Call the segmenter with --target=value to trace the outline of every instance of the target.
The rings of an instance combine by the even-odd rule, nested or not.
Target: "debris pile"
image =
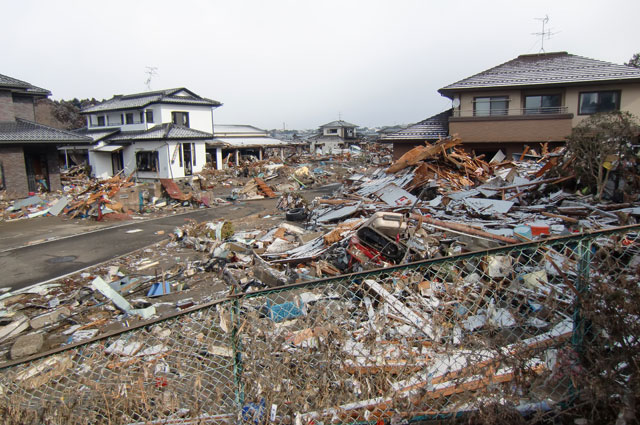
[[[536,245],[520,246],[342,277],[328,282],[277,288],[249,295],[235,295],[224,301],[71,350],[5,370],[0,383],[7,392],[22,395],[37,406],[46,400],[74,402],[74,411],[96,422],[130,423],[164,419],[196,421],[214,416],[219,423],[256,423],[291,423],[398,422],[431,415],[447,415],[494,403],[526,412],[558,414],[556,407],[570,396],[574,384],[593,372],[579,365],[570,340],[579,335],[581,326],[573,314],[580,268],[589,263],[589,273],[612,285],[631,279],[637,293],[637,266],[640,256],[637,232],[630,240],[627,229],[582,238],[593,249],[582,250],[574,237]],[[144,315],[152,307],[114,296],[114,287],[96,278],[91,283],[92,295],[113,304],[131,320],[134,315]],[[33,331],[11,349],[17,358],[27,355],[46,338]],[[224,223],[220,227],[220,236],[209,227],[191,223],[183,238],[190,237],[221,241]],[[69,314],[58,305],[57,317],[46,316],[32,321],[31,326],[46,325]],[[146,400],[148,404],[117,404],[117,400]],[[87,396],[103,386],[106,390],[101,398]],[[227,239],[240,236],[227,227]],[[233,399],[242,390],[243,399]],[[104,317],[94,315],[97,324]]]
[[[550,153],[543,145],[543,156],[535,155],[536,161],[506,161],[500,153],[488,162],[457,149],[461,140],[454,138],[440,141],[434,145],[415,148],[387,168],[371,168],[360,174],[353,174],[330,198],[318,198],[309,203],[296,192],[283,193],[278,204],[286,221],[266,229],[243,233],[224,240],[177,241],[209,253],[211,261],[217,261],[219,273],[230,277],[240,269],[239,278],[228,280],[229,285],[238,283],[241,290],[252,290],[282,282],[292,283],[480,250],[543,238],[634,223],[640,214],[640,208],[632,204],[594,204],[586,196],[566,191],[562,183],[572,182],[573,176],[548,177],[547,173],[556,166],[563,153],[561,149]],[[257,192],[259,187],[253,180],[248,186]]]
[[[84,340],[231,296],[240,306],[224,301],[214,310],[177,322],[180,338],[161,329],[151,336],[142,331],[97,348],[92,358],[107,353],[110,364],[132,383],[137,372],[191,386],[196,379],[173,371],[167,359],[183,354],[171,346],[195,347],[198,362],[241,360],[248,422],[264,423],[268,408],[281,423],[392,420],[467,410],[497,399],[523,408],[561,401],[572,380],[566,369],[571,362],[566,343],[578,327],[573,310],[581,268],[589,264],[591,276],[610,276],[635,282],[639,259],[637,233],[593,236],[586,251],[573,239],[543,241],[548,238],[636,223],[640,212],[637,193],[621,202],[599,201],[576,190],[576,176],[557,172],[570,169],[561,150],[522,153],[520,161],[508,161],[499,153],[488,161],[459,149],[460,140],[453,138],[412,150],[390,166],[382,153],[378,162],[339,165],[348,175],[330,196],[307,201],[297,189],[316,183],[323,170],[336,171],[337,164],[278,166],[273,173],[247,177],[236,197],[272,197],[281,192],[277,209],[244,220],[188,221],[161,244],[60,282],[0,296],[4,319],[0,327],[0,348],[7,361]],[[203,202],[197,191],[186,193],[173,181],[158,184],[176,203]],[[108,190],[84,191],[85,205],[112,199]],[[114,194],[133,188],[125,178],[111,181]],[[142,357],[153,362],[154,371],[131,366]],[[540,245],[504,247],[535,239]],[[310,281],[338,276],[328,285]],[[241,357],[234,356],[233,347],[245,347]],[[218,382],[207,382],[206,395]],[[277,189],[282,184],[292,184],[289,191]],[[145,335],[154,341],[145,346]]]

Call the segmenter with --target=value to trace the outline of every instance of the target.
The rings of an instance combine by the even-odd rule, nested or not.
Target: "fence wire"
[[[0,370],[0,389],[5,418],[34,419],[51,424],[90,423],[130,424],[155,423],[246,423],[255,424],[384,423],[446,418],[496,405],[526,415],[556,414],[604,397],[593,389],[596,380],[607,384],[607,400],[615,399],[622,410],[637,384],[637,301],[640,266],[640,225],[455,256],[235,296],[170,318]]]

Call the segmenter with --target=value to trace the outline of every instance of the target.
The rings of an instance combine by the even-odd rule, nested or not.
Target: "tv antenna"
[[[145,84],[147,88],[148,91],[151,91],[151,81],[153,77],[157,75],[157,71],[158,67],[146,66],[146,70],[145,72],[147,75],[147,79],[145,80]]]
[[[540,53],[544,53],[545,52],[544,47],[544,43],[545,35],[547,39],[549,39],[558,32],[552,33],[550,28],[545,31],[545,27],[548,23],[550,18],[546,14],[544,18],[533,18],[542,22],[542,32],[532,33],[532,35],[540,36],[541,38],[541,44]]]

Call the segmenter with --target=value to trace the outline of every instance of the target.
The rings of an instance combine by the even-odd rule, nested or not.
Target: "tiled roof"
[[[184,104],[196,105],[213,106],[217,107],[222,105],[220,102],[205,98],[199,96],[185,88],[172,89],[125,95],[116,95],[112,98],[96,105],[85,108],[80,113],[89,113],[102,112],[116,110],[140,108],[155,103]],[[183,91],[188,93],[188,96],[179,96],[175,94]]]
[[[449,132],[449,124],[448,120],[452,113],[452,109],[448,110],[428,118],[409,127],[396,132],[384,135],[379,140],[399,141],[404,140],[436,140],[442,137],[447,137]]]
[[[337,142],[345,142],[346,140],[338,135],[331,135],[317,134],[307,138],[307,140],[317,142],[315,143]]]
[[[571,84],[591,82],[620,81],[640,81],[640,69],[624,65],[620,65],[561,52],[519,56],[515,59],[444,87],[439,90],[440,94],[447,95],[454,91],[497,87],[530,86],[556,84]]]
[[[213,134],[170,123],[155,126],[147,130],[123,132],[118,133],[108,138],[109,141],[140,141],[149,140],[182,139],[187,139],[191,140],[196,139],[213,139]]]
[[[219,124],[214,125],[214,135],[219,136],[225,135],[231,137],[235,134],[248,134],[265,135],[268,133],[266,131],[250,125],[237,125]]]
[[[328,127],[356,127],[358,126],[344,121],[342,120],[337,120],[323,125],[319,127],[321,128]]]
[[[27,82],[20,80],[4,75],[0,74],[0,88],[4,88],[17,89],[23,90],[27,93],[47,96],[52,95],[50,91],[33,85]]]
[[[70,131],[60,130],[30,121],[19,119],[14,121],[0,122],[0,143],[6,144],[9,143],[34,142],[41,143],[87,143],[93,142],[91,138],[79,135]]]
[[[85,127],[77,130],[73,130],[73,132],[80,135],[89,137],[93,139],[93,141],[98,141],[108,137],[120,131],[120,129],[106,129],[90,130]]]

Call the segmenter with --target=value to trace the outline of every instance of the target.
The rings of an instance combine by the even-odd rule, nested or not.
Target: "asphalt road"
[[[182,214],[149,220],[128,222],[118,226],[105,228],[33,245],[6,249],[0,252],[0,288],[10,287],[14,290],[69,274],[131,252],[166,239],[175,228],[184,224],[186,220],[192,219],[198,222],[229,217],[237,219],[275,208],[277,199],[251,201],[207,209],[201,209]],[[156,233],[164,230],[164,234]]]
[[[181,226],[191,219],[199,222],[217,219],[239,219],[255,214],[275,210],[277,199],[260,200],[239,202],[224,206],[196,210],[185,213],[149,220],[136,220],[108,227],[94,224],[80,225],[67,221],[60,223],[53,221],[32,222],[28,219],[12,223],[3,223],[0,227],[0,288],[20,289],[30,285],[58,278],[118,257],[164,240],[176,227]],[[338,185],[334,184],[303,192],[304,196],[310,201],[315,197],[329,194],[335,190]],[[156,234],[162,230],[165,234]]]

